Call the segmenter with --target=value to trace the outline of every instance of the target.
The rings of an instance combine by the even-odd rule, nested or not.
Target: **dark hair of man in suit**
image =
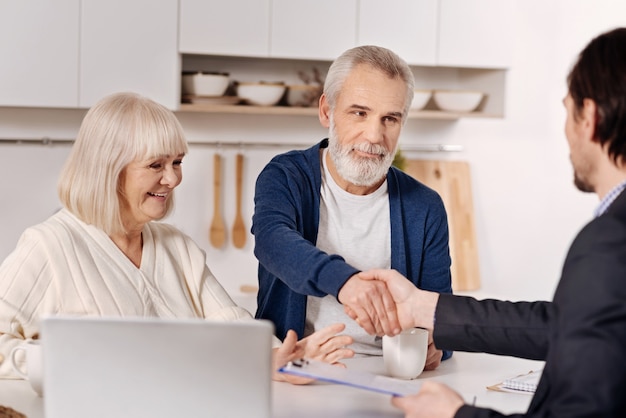
[[[626,28],[618,28],[600,35],[592,40],[580,54],[568,77],[568,89],[575,105],[577,114],[582,110],[584,99],[592,99],[596,104],[597,108],[595,134],[595,139],[608,148],[608,152],[615,162],[626,162]]]

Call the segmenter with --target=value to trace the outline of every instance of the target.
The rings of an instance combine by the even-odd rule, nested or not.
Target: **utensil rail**
[[[223,148],[309,148],[312,143],[282,142],[252,142],[254,141],[238,142],[208,141],[188,141],[189,146],[193,146]],[[74,143],[74,139],[43,137],[38,138],[0,138],[0,144],[29,145],[51,146],[58,145],[70,145]],[[463,146],[459,145],[441,144],[400,144],[400,150],[410,152],[459,152],[463,151]]]

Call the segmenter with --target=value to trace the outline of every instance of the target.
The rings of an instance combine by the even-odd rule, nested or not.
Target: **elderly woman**
[[[7,359],[10,350],[25,339],[38,338],[40,316],[47,314],[71,314],[101,316],[181,318],[204,318],[228,321],[252,319],[249,313],[235,304],[207,267],[204,253],[192,239],[171,225],[153,221],[163,219],[173,207],[173,192],[182,180],[182,161],[188,149],[182,128],[172,112],[149,99],[130,93],[121,93],[106,97],[89,110],[82,123],[75,143],[61,174],[58,190],[64,208],[44,222],[26,230],[14,250],[0,266],[0,377],[15,377]],[[344,324],[335,324],[299,341],[292,330],[282,343],[276,339],[273,360],[277,367],[298,356],[306,356],[334,363],[353,354],[351,349],[343,348],[352,342],[351,337],[336,335],[344,329]],[[298,379],[274,372],[274,379],[303,383]]]

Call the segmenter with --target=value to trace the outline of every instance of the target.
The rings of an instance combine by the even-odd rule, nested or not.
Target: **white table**
[[[415,382],[416,386],[426,378],[445,383],[461,393],[465,400],[470,404],[476,396],[476,405],[494,408],[504,413],[525,412],[530,402],[532,395],[489,391],[486,387],[500,382],[506,378],[543,367],[543,362],[518,359],[485,354],[456,352],[451,359],[444,362],[437,370],[423,373]],[[390,396],[341,385],[319,382],[302,386],[273,382],[273,415],[277,418],[307,417],[340,418],[367,418],[402,417],[401,412],[390,405]],[[0,405],[8,406],[24,414],[29,418],[43,418],[43,400],[34,393],[27,382],[16,380],[0,380]],[[345,362],[350,368],[383,374],[382,357],[369,357],[349,360]]]

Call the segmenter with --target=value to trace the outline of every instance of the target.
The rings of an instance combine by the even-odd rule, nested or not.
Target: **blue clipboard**
[[[345,385],[390,395],[399,396],[404,396],[417,393],[421,386],[421,382],[414,380],[403,380],[361,371],[352,370],[347,368],[336,366],[316,360],[302,359],[295,360],[280,368],[279,372],[311,378],[322,381]]]

